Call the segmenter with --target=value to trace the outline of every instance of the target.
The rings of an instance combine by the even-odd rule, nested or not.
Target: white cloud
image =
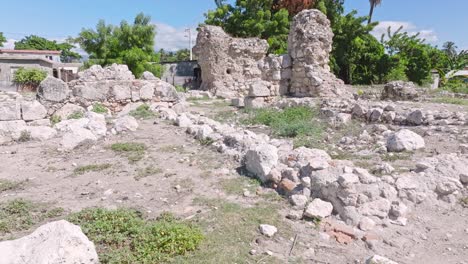
[[[157,52],[161,48],[167,51],[176,51],[181,49],[185,49],[189,47],[189,41],[188,34],[186,31],[185,33],[186,27],[178,28],[172,26],[164,23],[156,22],[155,24],[157,28],[156,29],[157,32],[155,40],[155,48]],[[194,46],[196,41],[197,33],[196,27],[190,27],[192,34],[192,47]]]
[[[373,29],[372,33],[379,41],[383,33],[387,37],[387,31],[388,27],[391,27],[391,32],[397,31],[402,26],[402,31],[406,32],[410,35],[414,35],[419,33],[420,38],[426,39],[426,42],[430,43],[434,43],[438,41],[438,38],[434,30],[428,29],[421,29],[417,27],[417,26],[410,22],[400,21],[382,21]]]

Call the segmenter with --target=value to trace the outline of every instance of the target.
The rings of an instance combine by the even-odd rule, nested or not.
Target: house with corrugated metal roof
[[[44,50],[18,50],[0,49],[0,88],[12,88],[16,86],[13,81],[15,72],[20,68],[37,68],[46,71],[50,75],[68,82],[76,78],[78,71],[82,64],[80,63],[62,63],[60,57],[62,51]]]

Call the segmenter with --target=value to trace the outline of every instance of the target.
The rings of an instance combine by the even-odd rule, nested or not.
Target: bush
[[[52,115],[50,118],[50,120],[53,126],[54,125],[58,123],[61,122],[61,117],[57,115]]]
[[[93,104],[93,106],[92,111],[96,113],[105,114],[109,111],[108,110],[105,106],[100,103],[97,103]]]
[[[262,109],[253,109],[247,110],[248,117],[240,122],[247,124],[262,124],[270,127],[272,131],[273,135],[284,137],[311,136],[319,136],[323,131],[323,125],[315,119],[318,115],[316,110],[306,107],[293,107],[280,110],[270,108]]]
[[[155,113],[149,109],[151,108],[146,104],[140,105],[137,109],[130,111],[129,115],[139,119],[149,119],[155,117]]]
[[[47,77],[47,72],[39,69],[33,68],[19,68],[15,73],[13,79],[14,83],[21,86],[32,90],[36,89],[39,84]]]
[[[463,79],[459,78],[451,78],[442,89],[447,90],[451,92],[458,93],[468,94],[468,82],[465,82]]]
[[[127,209],[109,210],[98,208],[91,208],[74,214],[69,217],[69,221],[80,226],[89,239],[95,243],[99,255],[101,263],[159,263],[168,261],[175,256],[182,255],[197,248],[203,238],[201,231],[197,228],[189,224],[177,220],[173,217],[169,215],[165,215],[155,221],[148,222],[143,219],[141,213],[135,210]]]

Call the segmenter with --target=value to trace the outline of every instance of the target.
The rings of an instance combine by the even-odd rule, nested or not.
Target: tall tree
[[[69,62],[78,60],[82,57],[78,53],[71,51],[75,46],[67,42],[61,43],[57,43],[57,41],[48,40],[48,39],[34,35],[29,35],[31,36],[27,36],[19,41],[15,42],[15,50],[25,50],[29,49],[36,50],[56,50],[61,51],[61,60],[64,62]]]
[[[160,61],[160,55],[154,52],[154,41],[156,34],[156,26],[150,22],[152,18],[141,13],[135,17],[133,24],[129,24],[127,21],[123,20],[119,26],[108,25],[102,20],[98,22],[95,29],[83,29],[74,41],[79,44],[90,56],[90,63],[99,64],[104,66],[114,63],[126,64],[135,76],[139,77],[144,71],[150,71],[159,77],[161,73],[161,68],[153,63]]]
[[[0,32],[0,47],[3,47],[3,43],[7,42],[6,41],[6,38],[4,36],[2,32]]]
[[[369,25],[372,21],[372,17],[374,12],[374,8],[381,4],[382,2],[382,0],[369,0],[370,6],[370,10],[369,14],[368,23]]]

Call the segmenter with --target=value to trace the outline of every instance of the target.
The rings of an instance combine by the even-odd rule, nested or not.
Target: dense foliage
[[[13,82],[25,88],[35,89],[47,76],[47,74],[45,71],[35,68],[19,68],[19,69],[15,71]]]
[[[71,215],[68,219],[71,222],[80,226],[83,231],[96,246],[101,263],[167,263],[174,257],[185,254],[196,249],[203,239],[203,235],[200,229],[188,223],[183,222],[176,219],[170,215],[164,214],[155,221],[145,221],[140,213],[134,210],[127,209],[109,210],[98,208],[91,208]]]
[[[370,33],[378,23],[371,23],[371,17],[375,7],[381,4],[382,0],[369,0],[370,8],[370,13],[368,17],[359,17],[355,11],[344,14],[344,0],[237,0],[233,5],[221,0],[215,0],[218,8],[207,13],[205,23],[223,27],[226,32],[238,37],[258,37],[269,40],[270,48],[269,52],[278,54],[285,53],[287,49],[287,37],[289,29],[289,22],[293,16],[302,10],[310,8],[315,8],[326,14],[331,23],[334,35],[330,66],[337,76],[349,84],[374,84],[383,83],[394,80],[410,80],[420,85],[430,82],[430,71],[437,68],[443,76],[451,71],[458,70],[467,65],[467,53],[463,51],[457,53],[453,43],[441,50],[428,44],[417,35],[410,35],[400,29],[388,29],[388,33],[379,40]],[[446,84],[444,78],[442,84]]]
[[[6,38],[4,37],[3,32],[0,32],[0,47],[3,47],[3,43],[7,42],[6,41]]]
[[[160,61],[160,55],[154,52],[154,39],[156,35],[156,27],[151,21],[150,17],[141,13],[136,16],[133,24],[130,24],[125,20],[121,22],[119,26],[112,25],[108,25],[102,20],[97,24],[96,29],[83,29],[79,35],[74,41],[78,43],[90,56],[89,64],[99,64],[103,66],[108,65],[113,63],[126,64],[137,78],[145,71],[149,71],[157,76],[161,76],[161,66],[154,64]]]
[[[79,60],[81,57],[80,55],[72,50],[75,46],[67,42],[61,43],[57,43],[57,41],[48,40],[48,39],[34,35],[26,36],[26,37],[15,43],[15,50],[52,50],[61,51],[61,58],[62,62],[70,62]]]

